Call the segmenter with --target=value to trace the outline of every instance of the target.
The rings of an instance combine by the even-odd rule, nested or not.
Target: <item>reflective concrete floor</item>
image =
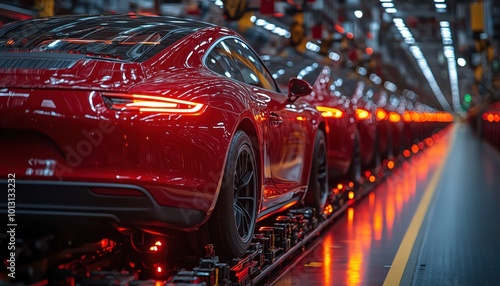
[[[474,136],[469,127],[458,123],[446,130],[441,137],[428,142],[430,146],[415,154],[399,166],[365,197],[350,208],[324,232],[314,248],[274,285],[500,285],[500,153]]]

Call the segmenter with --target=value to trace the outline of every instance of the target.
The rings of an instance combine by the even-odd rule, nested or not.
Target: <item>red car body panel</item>
[[[154,56],[142,62],[129,62],[83,55],[47,53],[25,53],[18,56],[27,60],[68,61],[58,68],[0,67],[0,147],[3,151],[0,173],[15,173],[18,185],[26,184],[32,192],[38,192],[38,188],[49,194],[65,194],[60,207],[53,208],[48,199],[38,203],[33,200],[25,204],[20,199],[17,213],[107,217],[118,225],[135,225],[146,229],[167,228],[195,229],[207,221],[216,203],[231,140],[236,130],[245,129],[254,139],[262,193],[260,207],[262,216],[301,199],[308,185],[315,134],[323,120],[320,113],[303,98],[291,103],[284,94],[252,86],[220,75],[208,69],[203,63],[205,54],[219,40],[225,37],[240,38],[237,34],[225,28],[209,26],[179,40]],[[135,94],[181,100],[202,104],[203,108],[196,114],[121,111],[110,109],[106,97],[124,94],[128,96]],[[74,203],[69,197],[71,188],[55,192],[58,186],[73,186],[85,188],[81,190],[82,199]],[[111,196],[99,188],[118,189]],[[281,124],[272,124],[273,115],[281,117]],[[0,59],[16,58],[16,52]],[[104,207],[96,208],[93,201],[102,203]],[[127,211],[123,201],[132,204]]]
[[[325,118],[327,123],[328,149],[328,157],[329,171],[331,175],[338,178],[346,175],[353,158],[354,148],[354,143],[356,128],[356,120],[354,111],[350,101],[345,96],[339,95],[337,96],[333,94],[330,88],[332,84],[333,79],[330,68],[324,67],[313,85],[313,92],[310,96],[306,97],[310,102],[317,106],[322,106],[336,108],[344,113],[340,118],[330,117]]]
[[[342,112],[341,117],[328,116],[324,117],[327,142],[328,170],[330,178],[330,182],[336,182],[340,179],[343,179],[347,174],[353,158],[355,139],[357,124],[353,107],[349,98],[343,94],[332,92],[331,88],[334,84],[333,82],[336,78],[329,67],[321,67],[314,59],[306,57],[302,55],[291,53],[291,55],[286,57],[276,56],[267,56],[265,60],[279,83],[283,86],[287,77],[291,75],[307,80],[313,86],[313,92],[309,95],[303,98],[318,108],[319,107],[329,108],[338,110]]]
[[[363,109],[369,113],[367,117],[359,120],[358,126],[360,145],[360,155],[363,166],[368,166],[371,164],[374,157],[378,151],[377,145],[380,138],[377,138],[378,124],[375,114],[376,106],[370,99],[366,99],[365,95],[367,87],[365,82],[361,79],[359,79],[356,90],[352,96],[351,99],[355,109]]]

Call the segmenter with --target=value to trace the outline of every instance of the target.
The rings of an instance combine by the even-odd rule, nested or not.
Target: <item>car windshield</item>
[[[45,52],[83,54],[97,57],[118,59],[128,61],[144,61],[177,41],[201,28],[207,27],[209,24],[170,17],[156,17],[115,15],[113,16],[74,17],[63,17],[40,19],[10,23],[0,29],[0,52]]]

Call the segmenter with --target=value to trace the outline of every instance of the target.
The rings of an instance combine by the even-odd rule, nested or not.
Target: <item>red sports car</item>
[[[15,178],[16,216],[25,233],[45,232],[49,224],[59,233],[78,239],[100,238],[111,226],[119,233],[128,234],[138,231],[166,234],[171,230],[193,231],[203,226],[219,254],[230,257],[244,254],[252,239],[256,223],[259,219],[303,201],[318,208],[322,208],[328,194],[325,124],[320,112],[301,97],[311,93],[311,85],[294,77],[289,82],[289,95],[283,93],[259,57],[239,35],[224,27],[181,18],[127,15],[102,16],[68,16],[29,20],[7,24],[0,29],[0,168],[6,187],[8,174]],[[1,201],[6,206],[7,196],[2,196]]]
[[[349,98],[351,105],[355,111],[355,115],[357,123],[356,140],[356,145],[354,158],[355,162],[351,165],[355,167],[354,175],[358,178],[362,168],[369,169],[378,166],[380,162],[380,153],[378,153],[378,145],[380,140],[386,140],[379,135],[377,121],[374,114],[376,106],[372,99],[374,91],[371,84],[366,78],[349,68],[340,68],[332,71],[333,77],[332,83],[333,87]]]
[[[287,81],[290,76],[296,76],[309,82],[313,88],[313,92],[309,95],[303,98],[316,106],[316,110],[320,110],[326,121],[326,127],[329,181],[333,187],[336,187],[338,182],[347,179],[354,181],[358,180],[361,173],[361,162],[356,152],[360,152],[354,147],[359,146],[359,134],[356,138],[357,130],[357,121],[354,110],[349,97],[347,97],[345,90],[338,90],[335,84],[339,82],[337,76],[333,74],[330,68],[318,63],[318,60],[299,54],[289,53],[287,57],[277,56],[263,56],[264,61],[270,69],[279,84],[286,85]]]
[[[340,87],[342,79],[337,76],[330,68],[325,66],[321,70],[316,79],[313,85],[313,93],[305,98],[311,101],[327,120],[327,133],[329,137],[328,146],[329,170],[332,179],[346,178],[354,182],[358,181],[361,174],[361,167],[359,124],[354,107],[349,96],[353,90],[348,90],[347,85]]]

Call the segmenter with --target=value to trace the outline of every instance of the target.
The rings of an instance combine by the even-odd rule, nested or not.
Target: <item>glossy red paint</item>
[[[306,80],[312,85],[313,91],[310,95],[303,98],[312,104],[321,112],[325,122],[325,130],[327,138],[327,143],[328,169],[330,177],[330,182],[334,183],[348,175],[349,168],[353,161],[355,149],[356,124],[357,120],[355,114],[351,101],[346,95],[338,90],[330,89],[335,86],[334,82],[338,77],[333,73],[329,67],[319,65],[314,59],[291,53],[288,57],[272,56],[268,56],[263,58],[280,85],[285,85],[288,76],[296,76]]]
[[[320,125],[325,124],[320,112],[302,97],[292,102],[279,89],[273,90],[252,86],[217,73],[207,68],[205,62],[207,55],[221,39],[240,39],[239,35],[224,27],[201,24],[198,28],[143,61],[101,57],[90,53],[76,53],[11,50],[0,52],[0,147],[3,151],[0,173],[16,173],[16,183],[27,186],[25,195],[39,197],[40,191],[53,198],[44,200],[24,202],[20,200],[15,211],[21,214],[92,216],[111,221],[116,228],[131,226],[150,231],[172,228],[187,230],[196,229],[208,220],[217,201],[231,140],[237,130],[243,130],[250,136],[256,156],[260,194],[260,216],[267,215],[285,205],[292,205],[301,199],[308,186],[315,135]],[[162,17],[134,17],[115,15],[94,20],[90,17],[79,20],[116,23],[137,21],[138,26],[146,22],[162,23]],[[65,66],[53,68],[17,66],[9,60],[16,57],[23,60],[62,61]],[[92,187],[129,189],[122,198],[114,192],[110,195],[89,192]],[[0,32],[0,37],[8,37],[5,25]]]
[[[346,176],[353,160],[357,119],[356,114],[350,101],[346,95],[339,92],[332,91],[331,87],[336,79],[336,76],[329,67],[323,67],[321,71],[313,84],[313,93],[305,98],[315,105],[318,110],[330,112],[332,115],[337,114],[341,114],[341,116],[332,116],[328,113],[323,115],[327,121],[328,151],[328,155],[329,171],[332,178],[338,178]]]
[[[378,135],[378,122],[376,114],[377,106],[367,94],[369,90],[373,95],[373,88],[368,80],[358,75],[353,71],[349,71],[349,76],[356,80],[349,83],[350,84],[356,83],[356,87],[351,97],[352,102],[355,110],[361,109],[361,112],[357,111],[359,121],[358,124],[360,148],[360,156],[363,167],[373,167],[374,160],[378,152],[378,146],[380,140],[386,140]]]

